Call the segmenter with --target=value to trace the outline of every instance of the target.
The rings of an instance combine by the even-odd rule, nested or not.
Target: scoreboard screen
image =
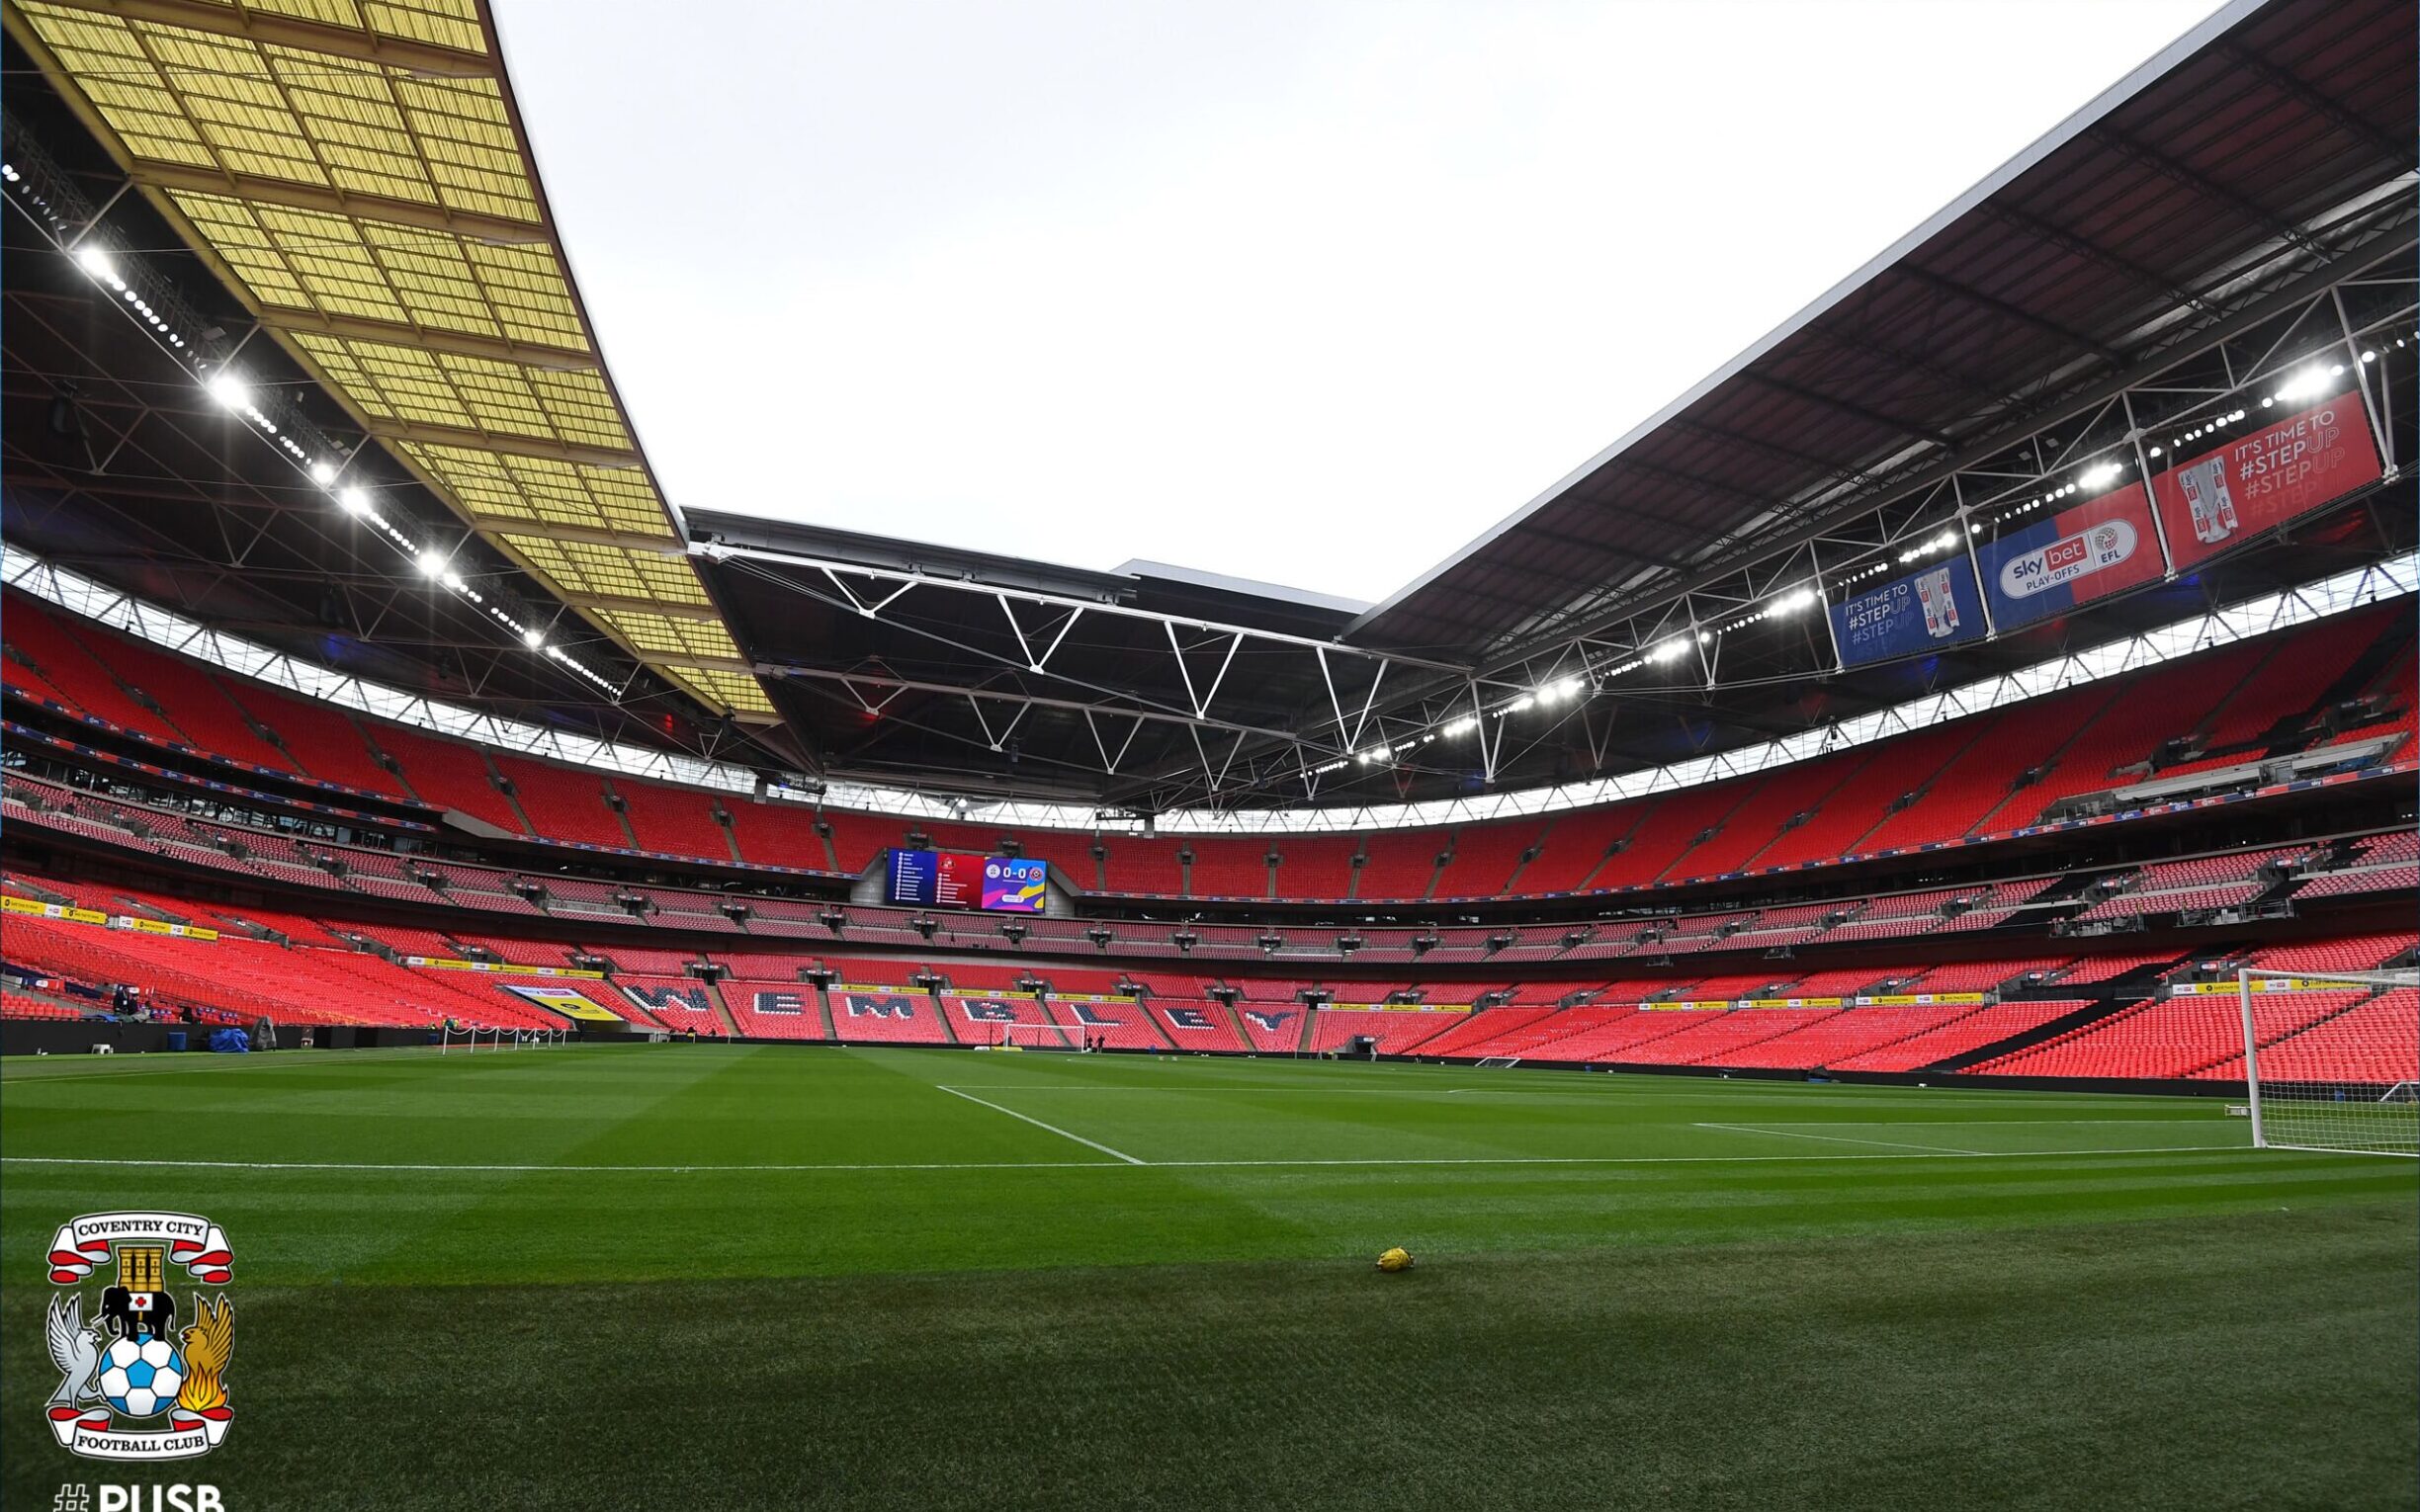
[[[889,854],[885,896],[893,905],[1038,913],[1044,910],[1047,863],[1036,860],[918,850],[893,849]]]

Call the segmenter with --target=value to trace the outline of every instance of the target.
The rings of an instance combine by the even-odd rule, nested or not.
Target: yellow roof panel
[[[602,611],[601,618],[641,652],[650,655],[686,656],[739,660],[739,651],[720,622],[624,611]]]
[[[267,306],[516,341],[585,353],[589,347],[566,280],[552,248],[542,244],[494,246],[450,232],[323,211],[256,203],[216,194],[173,191],[168,198]]]
[[[752,676],[735,672],[712,669],[681,668],[662,671],[662,675],[686,687],[709,704],[727,708],[738,714],[771,715],[776,713],[772,702]]]
[[[497,437],[520,436],[608,451],[630,451],[631,443],[601,375],[590,371],[550,371],[504,361],[385,342],[298,331],[291,338],[356,404],[373,417],[464,429]]]
[[[486,46],[474,0],[204,0],[232,11],[256,15],[283,17],[447,47],[466,52],[485,53]]]
[[[497,538],[567,593],[594,598],[617,598],[706,609],[712,607],[694,568],[686,556],[635,550],[624,546],[508,533]]]
[[[535,222],[541,220],[535,191],[496,79],[424,77],[399,67],[182,27],[24,0],[20,9],[35,32],[137,157]],[[395,24],[441,29],[454,20],[433,7],[390,7],[384,13]]]
[[[557,591],[579,600],[660,605],[666,614],[620,608],[587,611],[643,657],[742,662],[631,438],[601,368],[508,110],[506,86],[488,45],[481,0],[16,0],[19,18],[135,165],[136,177],[183,219],[256,311],[455,506]],[[774,717],[773,703],[743,670],[655,666],[701,701],[751,717]],[[563,455],[527,456],[532,441],[564,449]],[[438,428],[480,441],[430,440]]]
[[[458,447],[404,442],[399,449],[424,471],[449,490],[475,520],[522,523],[530,527],[568,526],[673,539],[668,513],[643,467],[605,467]]]

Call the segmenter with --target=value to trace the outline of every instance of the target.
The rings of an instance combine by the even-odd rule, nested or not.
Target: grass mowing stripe
[[[274,1171],[462,1172],[467,1173],[759,1174],[833,1172],[1052,1170],[1111,1170],[1119,1167],[1108,1161],[742,1163],[641,1164],[552,1163],[219,1161],[92,1157],[6,1156],[0,1165]],[[1733,1164],[1944,1158],[2057,1159],[2070,1157],[2213,1152],[2244,1153],[2249,1146],[2210,1145],[1978,1151],[1921,1145],[1888,1145],[1918,1153],[1901,1155],[1804,1154],[1675,1156],[1626,1156],[1318,1157],[1252,1159],[1142,1160],[1121,1155],[1127,1166],[1149,1169],[1254,1169],[1453,1166],[1599,1166]],[[1738,1128],[1740,1132],[1767,1133],[1742,1126],[1697,1125],[1704,1128]],[[1887,1141],[1850,1140],[1840,1142],[1883,1144]]]
[[[1692,1127],[1780,1137],[1823,1140],[1966,1156],[1981,1156],[1992,1152],[1889,1140],[1868,1139],[1846,1136],[1796,1133],[1792,1131],[1701,1122]]]
[[[1131,1165],[1144,1165],[1148,1162],[1107,1145],[947,1085],[939,1085],[936,1089],[1002,1114],[1077,1143],[1099,1151]]]

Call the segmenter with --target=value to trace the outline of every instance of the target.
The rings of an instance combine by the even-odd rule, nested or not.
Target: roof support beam
[[[1892,431],[1898,434],[1926,440],[1945,447],[1953,445],[1953,440],[1947,433],[1920,425],[1772,375],[1749,369],[1742,374],[1743,378],[1774,390]]]
[[[552,582],[562,601],[574,607],[609,612],[639,614],[721,624],[723,616],[710,605],[594,594],[577,591],[548,576],[540,569],[533,569]]]
[[[371,435],[384,440],[412,442],[532,457],[604,467],[638,467],[643,463],[636,452],[558,442],[538,437],[485,433],[472,429],[369,416],[365,427]],[[332,392],[344,392],[340,385],[329,384]]]
[[[1317,649],[1356,659],[1403,663],[1432,671],[1459,674],[1458,664],[1356,646],[1337,641],[1184,615],[1170,615],[1117,602],[1099,602],[1032,589],[756,547],[709,541],[692,546],[693,553],[711,560],[725,560],[877,579],[914,588],[976,594],[1064,609],[1080,609],[1095,615],[1152,622],[1210,633],[1240,635],[1250,641],[1307,650]],[[768,580],[781,583],[782,579],[767,574]]]
[[[596,354],[540,345],[502,337],[283,307],[262,306],[261,322],[275,330],[405,345],[515,364],[548,371],[593,371],[603,366]]]
[[[382,220],[459,235],[499,245],[551,244],[552,239],[543,224],[454,209],[441,205],[371,195],[251,174],[137,159],[128,165],[129,176],[143,188],[212,194],[366,219]]]
[[[2123,364],[2125,355],[2065,325],[1950,278],[1908,262],[1891,269],[1891,273],[2053,337],[2114,367]]]

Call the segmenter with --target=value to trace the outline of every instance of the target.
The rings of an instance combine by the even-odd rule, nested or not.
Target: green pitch
[[[487,1052],[15,1061],[0,1069],[0,1486],[7,1507],[44,1507],[64,1481],[212,1480],[236,1512],[273,1508],[1477,1508],[2411,1507],[2420,1423],[2420,1173],[2410,1161],[2257,1151],[2218,1101],[1868,1088],[1410,1066],[784,1048],[653,1047]],[[83,1212],[149,1207],[195,1212],[222,1223],[236,1252],[232,1436],[210,1459],[164,1473],[74,1462],[44,1432],[43,1250],[57,1223]],[[1370,1260],[1393,1243],[1419,1255],[1416,1272],[1381,1277]]]

